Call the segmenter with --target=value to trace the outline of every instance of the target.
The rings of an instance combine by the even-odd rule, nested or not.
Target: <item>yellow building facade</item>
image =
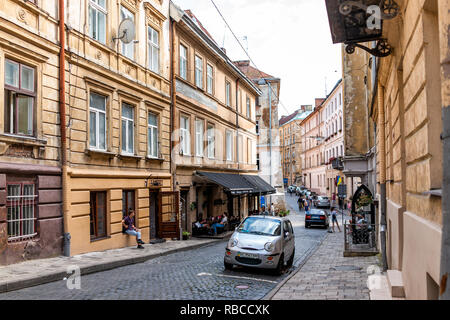
[[[172,189],[170,170],[170,105],[169,2],[132,0],[111,1],[90,0],[78,2],[68,2],[66,18],[67,30],[66,50],[67,158],[68,163],[66,189],[67,194],[66,231],[71,237],[71,255],[128,246],[135,243],[135,239],[122,233],[122,218],[131,209],[135,210],[136,227],[142,230],[142,239],[146,242],[160,238],[179,238],[179,213],[177,193],[169,193]],[[135,34],[134,41],[126,43],[118,27],[126,20],[131,21]]]

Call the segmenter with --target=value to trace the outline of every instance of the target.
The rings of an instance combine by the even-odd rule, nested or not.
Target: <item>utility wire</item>
[[[213,5],[221,17],[225,24],[232,34],[235,39],[249,59],[250,61],[255,67],[260,75],[262,79],[266,79],[262,73],[253,60],[238,38],[233,31],[225,18],[215,3],[214,0],[210,0]],[[274,90],[272,86],[269,86],[272,92],[277,99],[279,103],[289,115],[291,113],[286,107],[281,100],[277,94]],[[294,123],[297,125],[302,129],[305,130],[298,124],[300,123]],[[267,79],[266,82],[267,84]]]

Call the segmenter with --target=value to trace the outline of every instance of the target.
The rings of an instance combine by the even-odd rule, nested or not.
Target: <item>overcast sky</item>
[[[273,76],[281,78],[281,104],[279,108],[279,116],[286,115],[295,111],[302,105],[314,104],[314,98],[325,97],[325,78],[327,78],[328,94],[341,77],[341,46],[332,44],[326,9],[324,0],[213,0],[216,4],[232,29],[243,45],[248,48],[249,55],[259,69]],[[172,0],[183,9],[191,9],[219,45],[226,48],[228,56],[233,60],[248,60],[246,55],[226,26],[210,0]],[[242,40],[246,36],[248,40]]]

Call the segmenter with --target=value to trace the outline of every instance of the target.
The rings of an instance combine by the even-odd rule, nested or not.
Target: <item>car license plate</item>
[[[320,220],[320,217],[314,216],[311,218],[314,220]]]
[[[244,253],[238,253],[237,257],[238,256],[240,257],[247,258],[258,259],[260,257],[256,254]]]

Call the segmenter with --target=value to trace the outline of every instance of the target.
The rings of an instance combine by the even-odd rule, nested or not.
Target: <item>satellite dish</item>
[[[134,23],[132,19],[127,18],[122,21],[119,26],[118,34],[118,38],[114,38],[116,39],[120,39],[123,43],[127,44],[131,42],[135,39],[135,27]]]

